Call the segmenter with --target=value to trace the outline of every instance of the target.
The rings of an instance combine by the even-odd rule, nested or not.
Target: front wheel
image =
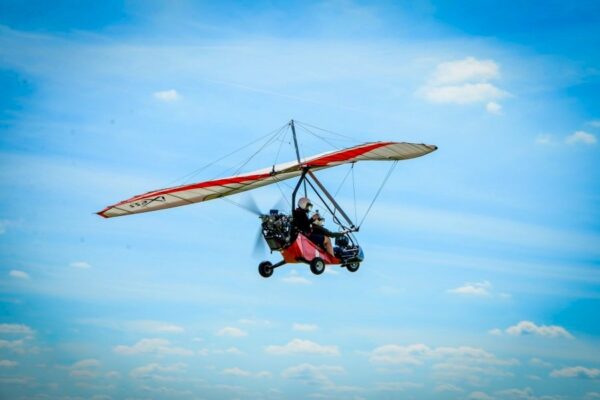
[[[268,261],[264,261],[259,264],[258,269],[259,273],[262,277],[266,278],[270,277],[273,273],[274,270],[272,266],[272,263]]]
[[[317,257],[310,262],[310,269],[313,274],[318,275],[322,274],[324,272],[325,268],[325,263],[321,258]]]
[[[351,263],[346,265],[347,270],[351,272],[355,272],[359,269],[360,265],[360,263]]]

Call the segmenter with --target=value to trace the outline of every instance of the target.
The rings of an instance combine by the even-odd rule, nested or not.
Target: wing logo
[[[154,202],[158,202],[162,203],[166,202],[166,200],[165,196],[159,196],[154,198],[141,200],[141,201],[130,203],[129,206],[131,208],[141,208],[146,207],[152,203]]]

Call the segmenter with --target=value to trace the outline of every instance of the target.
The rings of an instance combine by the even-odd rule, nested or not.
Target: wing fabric
[[[373,142],[345,149],[324,153],[297,161],[275,165],[269,168],[229,177],[157,190],[136,196],[107,207],[96,214],[106,218],[159,210],[211,200],[217,198],[231,195],[299,176],[306,167],[315,170],[328,168],[343,164],[367,160],[401,160],[419,157],[436,150],[437,146],[432,145],[394,142]]]

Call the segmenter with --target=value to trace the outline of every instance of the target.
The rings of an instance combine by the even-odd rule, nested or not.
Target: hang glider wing
[[[436,150],[438,146],[400,142],[375,142],[321,154],[297,161],[275,165],[270,168],[229,177],[157,190],[138,195],[105,208],[96,214],[106,218],[153,211],[206,201],[250,190],[301,175],[303,169],[308,168],[315,170],[328,168],[343,164],[366,160],[402,160],[414,158],[425,155]]]

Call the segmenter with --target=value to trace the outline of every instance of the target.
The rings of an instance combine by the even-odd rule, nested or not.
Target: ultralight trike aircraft
[[[381,190],[397,161],[420,157],[436,150],[437,146],[431,145],[401,142],[372,142],[324,153],[310,157],[301,158],[297,138],[295,120],[285,125],[291,129],[296,156],[295,161],[274,165],[268,168],[232,176],[162,189],[141,194],[107,207],[96,214],[108,218],[171,208],[221,198],[272,184],[277,184],[288,179],[299,177],[291,196],[292,212],[295,205],[298,192],[302,186],[306,197],[307,186],[311,189],[333,217],[333,222],[339,226],[341,234],[335,240],[334,255],[329,254],[325,249],[311,241],[306,234],[295,229],[292,215],[275,209],[266,214],[260,212],[256,206],[245,206],[232,202],[257,214],[261,221],[260,241],[265,240],[271,251],[279,251],[283,259],[273,264],[269,261],[261,261],[258,268],[260,275],[266,278],[273,274],[274,269],[289,263],[304,263],[309,265],[312,272],[318,275],[324,272],[326,265],[339,265],[352,272],[357,271],[364,258],[364,254],[354,234],[359,231],[360,224],[355,225],[351,219],[317,177],[315,172],[328,168],[348,164],[353,168],[354,164],[359,161],[393,161],[392,165],[369,207],[367,214]]]

